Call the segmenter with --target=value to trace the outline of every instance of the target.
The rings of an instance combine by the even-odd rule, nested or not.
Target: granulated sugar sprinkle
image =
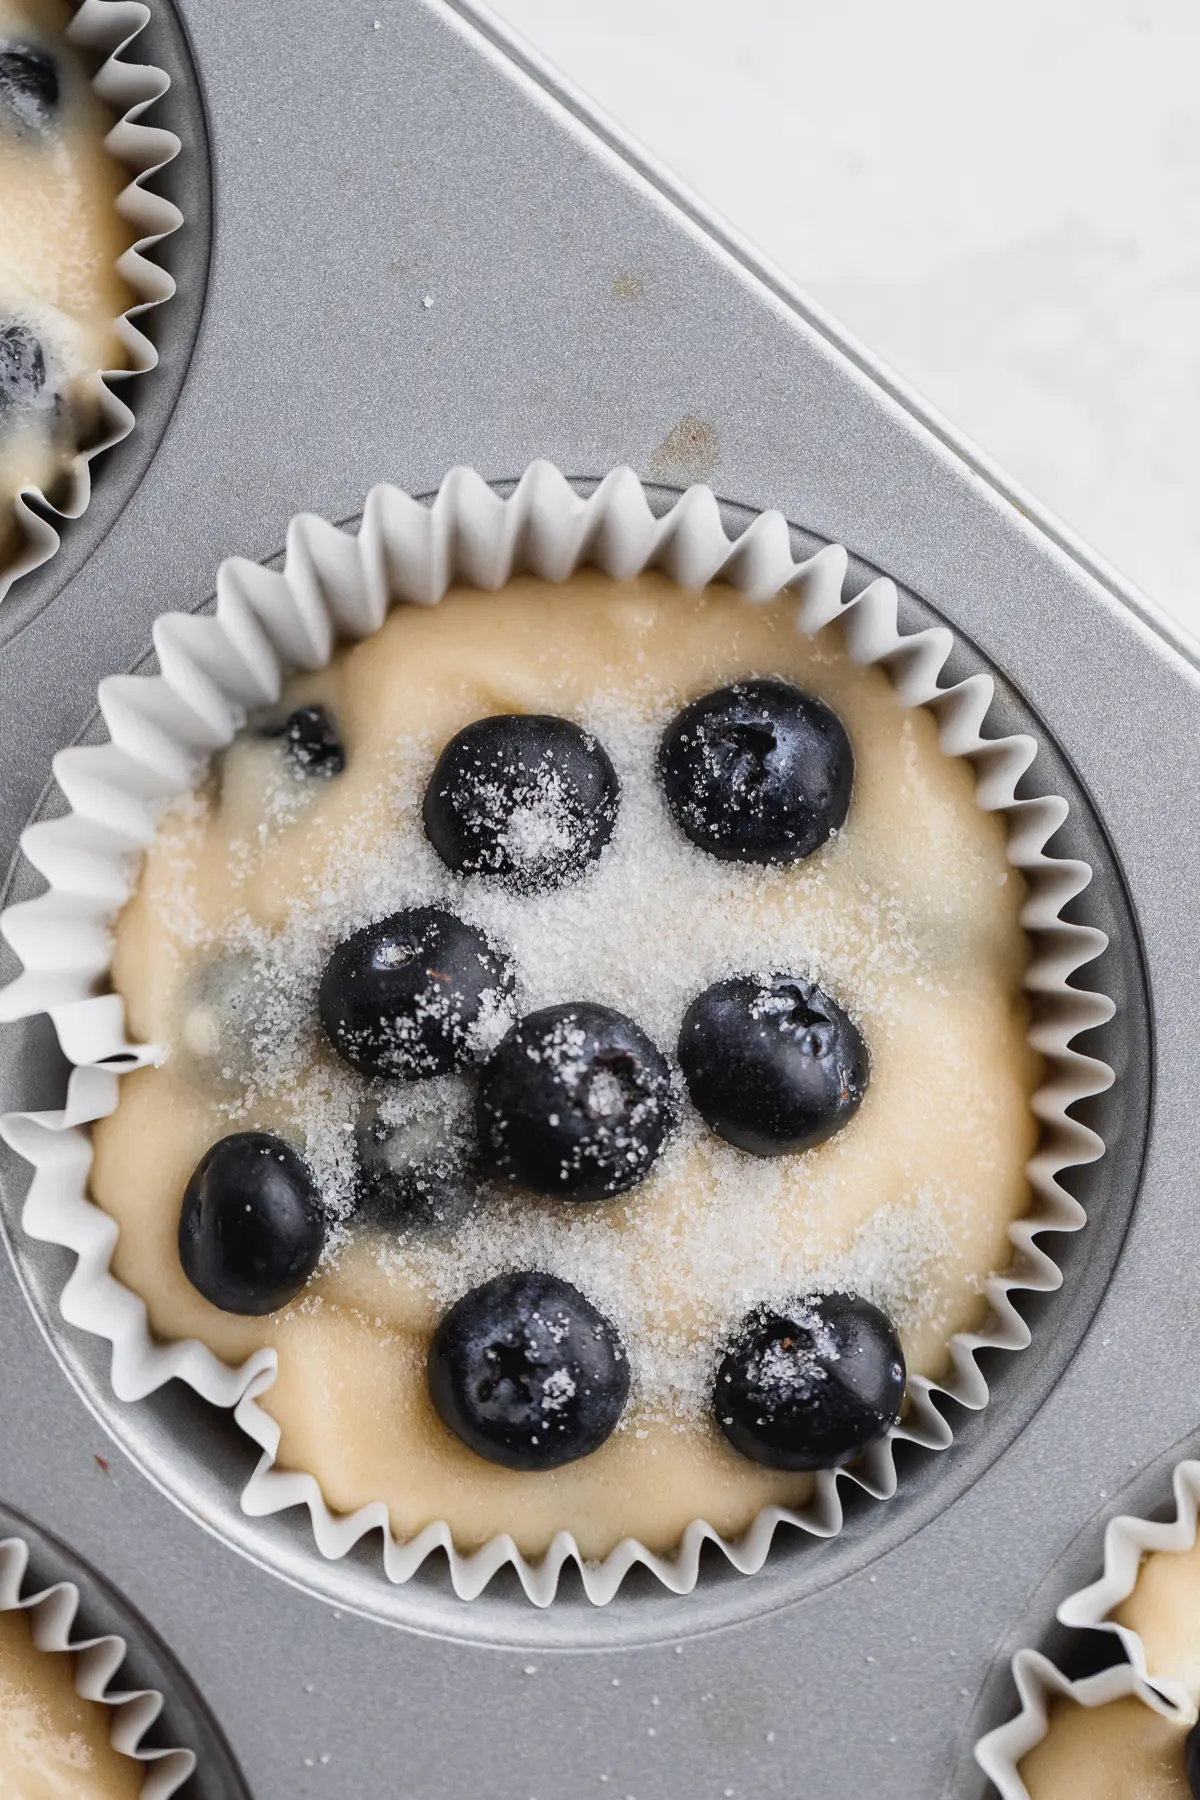
[[[439,745],[398,744],[389,797],[394,829],[381,833],[377,815],[347,818],[318,878],[296,895],[282,929],[270,929],[237,911],[217,942],[199,926],[187,890],[187,862],[204,829],[206,804],[192,795],[174,811],[180,878],[172,888],[172,929],[190,974],[176,1054],[187,1059],[231,1129],[265,1105],[289,1121],[323,1191],[331,1222],[327,1260],[345,1243],[354,1204],[357,1128],[372,1108],[394,1124],[429,1109],[428,1084],[371,1084],[332,1056],[317,1022],[314,996],[332,947],[360,927],[403,907],[439,903],[480,928],[511,957],[516,972],[515,1015],[569,1000],[597,1001],[630,1015],[671,1058],[684,1010],[703,988],[731,974],[791,973],[816,978],[881,1043],[898,1006],[895,983],[942,992],[910,908],[888,885],[863,879],[832,903],[826,874],[846,848],[836,841],[801,872],[722,863],[686,842],[665,811],[653,769],[664,713],[642,710],[626,696],[597,698],[581,723],[597,735],[617,769],[622,791],[613,838],[581,881],[525,896],[484,878],[459,878],[442,865],[421,827],[421,800]],[[953,1249],[951,1222],[967,1201],[928,1186],[867,1216],[840,1255],[804,1245],[804,1158],[756,1160],[718,1140],[691,1109],[677,1075],[681,1122],[651,1180],[619,1201],[575,1205],[484,1189],[454,1230],[378,1239],[380,1263],[394,1281],[418,1288],[442,1309],[473,1285],[509,1268],[541,1268],[572,1281],[613,1318],[625,1340],[634,1377],[630,1425],[654,1417],[677,1425],[705,1416],[720,1341],[748,1306],[803,1290],[851,1288],[886,1308],[899,1327],[929,1321],[930,1274]],[[264,785],[264,821],[249,834],[241,856],[250,868],[271,832],[288,829],[296,815],[297,783]],[[437,1102],[448,1136],[470,1130],[470,1082]],[[513,817],[510,829],[544,850],[547,820]],[[511,1014],[501,1006],[478,1033],[481,1051],[499,1041]],[[794,905],[797,879],[803,881],[804,907]]]

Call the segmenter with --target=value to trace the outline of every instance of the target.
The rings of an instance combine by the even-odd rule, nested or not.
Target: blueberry
[[[11,409],[30,407],[38,401],[46,382],[46,367],[42,345],[32,330],[23,323],[0,323],[0,419]]]
[[[1185,1741],[1184,1754],[1185,1771],[1190,1792],[1194,1800],[1200,1800],[1200,1721],[1191,1728]]]
[[[846,1124],[861,1105],[869,1080],[868,1050],[852,1020],[814,982],[783,973],[764,980],[742,975],[718,982],[695,999],[684,1014],[677,1052],[693,1103],[711,1128],[733,1145],[763,1158],[802,1151],[828,1138]]]
[[[579,877],[607,844],[616,821],[619,784],[609,757],[594,737],[569,720],[550,716],[505,714],[474,721],[448,742],[435,767],[424,798],[424,823],[427,836],[444,863],[455,872],[495,877],[519,893],[532,893],[554,888]]]
[[[715,1382],[714,1407],[718,1425],[733,1447],[752,1461],[777,1470],[810,1471],[837,1467],[856,1458],[897,1423],[904,1394],[906,1374],[901,1346],[892,1323],[880,1309],[855,1294],[833,1293],[800,1297],[779,1310],[761,1306],[746,1317],[725,1352]]]
[[[56,63],[44,49],[27,45],[0,44],[0,111],[19,132],[46,130],[58,106],[60,90]]]
[[[306,1164],[286,1142],[268,1133],[242,1132],[221,1139],[202,1156],[185,1189],[178,1231],[179,1256],[186,1277],[207,1300],[224,1311],[251,1316],[271,1313],[290,1302],[304,1286],[319,1260],[324,1240],[324,1218],[318,1189]]]
[[[469,1166],[469,1148],[463,1137],[459,1108],[435,1097],[399,1120],[390,1120],[374,1109],[361,1121],[356,1134],[359,1164],[356,1200],[363,1221],[387,1232],[452,1230],[470,1211],[474,1199]]]
[[[344,1059],[365,1075],[414,1080],[450,1073],[474,1059],[477,1029],[490,1023],[503,1011],[514,981],[509,963],[482,932],[437,906],[406,909],[358,931],[335,948],[321,978],[318,1000],[320,1019],[333,1046]]]
[[[662,1149],[675,1116],[668,1065],[658,1049],[630,1019],[608,1007],[580,1002],[549,1007],[525,1016],[509,1032],[481,1070],[477,1109],[479,1141],[485,1165],[493,1172],[540,1194],[584,1202],[622,1193],[644,1180]]]
[[[786,865],[809,856],[843,825],[848,810],[855,767],[850,741],[839,719],[825,704],[780,678],[746,680],[704,696],[683,709],[668,727],[659,746],[659,771],[669,808],[684,834],[702,849],[723,860]]]
[[[615,1326],[570,1283],[543,1272],[517,1272],[496,1277],[465,1294],[442,1320],[432,1340],[428,1361],[429,1390],[434,1407],[448,1428],[481,1457],[516,1471],[552,1470],[592,1453],[605,1442],[617,1425],[629,1392],[629,1367]]]
[[[263,727],[263,736],[282,739],[289,765],[297,775],[313,775],[330,778],[343,772],[345,765],[345,752],[335,724],[328,710],[321,703],[299,707],[283,721]]]

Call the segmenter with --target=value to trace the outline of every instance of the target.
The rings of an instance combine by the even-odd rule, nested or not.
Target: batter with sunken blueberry
[[[117,211],[117,200],[128,175],[104,147],[115,119],[94,93],[86,60],[66,35],[75,9],[65,0],[0,0],[0,575],[19,549],[20,533],[13,502],[23,490],[38,489],[52,500],[59,495],[82,448],[99,433],[101,371],[122,368],[127,360],[116,324],[134,299],[115,266],[134,236]]]
[[[279,1375],[262,1402],[281,1426],[280,1462],[312,1473],[335,1510],[383,1499],[400,1538],[444,1518],[465,1550],[503,1531],[534,1556],[564,1529],[594,1558],[629,1536],[668,1552],[694,1517],[736,1535],[769,1503],[802,1504],[817,1472],[861,1459],[901,1418],[908,1379],[946,1374],[951,1336],[982,1323],[986,1277],[1010,1264],[1009,1225],[1025,1213],[1039,1064],[1027,1041],[1022,881],[1006,859],[1003,822],[977,806],[970,766],[942,754],[933,717],[903,704],[884,672],[854,665],[834,629],[806,639],[788,599],[757,605],[720,586],[690,594],[656,573],[621,583],[587,570],[558,585],[521,577],[497,594],[454,588],[436,608],[397,607],[373,637],[290,683],[279,705],[251,719],[199,788],[166,815],[116,930],[113,975],[134,1038],[161,1046],[162,1060],[123,1079],[117,1111],[95,1127],[92,1194],[120,1225],[113,1271],[143,1298],[163,1338],[198,1337],[229,1362],[271,1345]]]

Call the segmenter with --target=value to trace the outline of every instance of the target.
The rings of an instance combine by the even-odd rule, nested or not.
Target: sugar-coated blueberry
[[[685,835],[705,851],[721,859],[764,864],[788,864],[809,856],[845,823],[855,771],[851,743],[839,718],[822,702],[779,677],[744,680],[696,700],[681,711],[665,731],[659,747],[659,774],[670,810]]]
[[[452,1230],[471,1210],[474,1194],[469,1165],[469,1150],[461,1130],[463,1121],[438,1099],[414,1109],[400,1120],[390,1120],[375,1108],[360,1121],[356,1134],[359,1165],[356,1200],[362,1221],[388,1233]]]
[[[296,708],[283,721],[263,727],[263,736],[281,739],[290,766],[298,775],[313,775],[330,778],[341,773],[345,766],[345,751],[332,716],[324,704],[317,703]]]
[[[224,1311],[246,1315],[266,1315],[289,1303],[302,1289],[318,1262],[324,1241],[325,1221],[319,1193],[308,1166],[288,1144],[270,1133],[244,1132],[222,1138],[203,1155],[185,1189],[178,1231],[179,1256],[186,1277],[205,1298]]]
[[[763,1306],[748,1314],[726,1350],[715,1383],[714,1408],[718,1426],[737,1452],[766,1467],[796,1471],[835,1468],[855,1459],[898,1421],[905,1388],[905,1363],[895,1328],[882,1310],[855,1294],[835,1293],[803,1296],[782,1307]]]
[[[502,714],[474,721],[451,739],[439,757],[423,799],[426,834],[446,866],[459,873],[494,877],[518,892],[531,893],[554,888],[579,877],[607,844],[616,823],[619,783],[611,761],[597,739],[573,722],[553,716]]]
[[[576,1002],[539,1009],[518,1021],[489,1058],[480,1073],[477,1109],[479,1143],[484,1164],[493,1172],[537,1193],[588,1202],[625,1192],[646,1178],[663,1147],[676,1115],[668,1065],[656,1046],[628,1017],[606,1006]]]
[[[1191,1728],[1185,1741],[1184,1754],[1184,1766],[1190,1792],[1194,1800],[1200,1800],[1200,1721]]]
[[[443,1318],[433,1338],[428,1357],[429,1390],[434,1407],[448,1428],[481,1457],[514,1470],[543,1471],[560,1467],[598,1450],[617,1426],[629,1392],[629,1366],[614,1324],[570,1283],[542,1272],[517,1272],[496,1277],[465,1294]]]
[[[713,1130],[734,1145],[756,1156],[776,1156],[805,1150],[841,1129],[859,1108],[869,1081],[869,1059],[865,1042],[848,1016],[815,982],[781,973],[764,980],[744,975],[717,982],[694,1000],[683,1017],[677,1054],[694,1105]]]
[[[46,385],[46,366],[42,345],[30,326],[17,322],[0,323],[0,419],[7,411],[29,407],[37,402]]]
[[[514,980],[509,962],[480,931],[440,907],[418,907],[402,910],[355,933],[333,950],[320,981],[318,1011],[329,1040],[343,1058],[364,1074],[412,1081],[445,1074],[466,1065],[477,1054],[477,1033],[503,1014]]]
[[[7,116],[10,125],[20,132],[43,132],[49,126],[58,108],[60,85],[56,64],[48,52],[40,47],[28,45],[0,44],[0,116]]]

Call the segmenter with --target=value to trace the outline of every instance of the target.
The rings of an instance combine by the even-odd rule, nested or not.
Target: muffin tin
[[[1200,676],[1187,650],[1004,498],[973,458],[828,337],[802,303],[564,94],[497,26],[422,0],[338,8],[156,3],[153,25],[180,53],[162,118],[185,140],[178,170],[215,201],[209,259],[200,203],[177,238],[179,297],[162,311],[162,367],[145,380],[137,433],[97,471],[95,502],[58,554],[0,607],[0,835],[14,862],[4,902],[37,891],[14,846],[25,823],[53,808],[48,759],[61,745],[98,736],[94,692],[104,673],[147,665],[153,617],[210,603],[217,560],[230,551],[277,562],[288,518],[303,508],[344,520],[376,479],[428,494],[453,462],[470,461],[502,489],[537,454],[590,483],[622,460],[658,486],[657,506],[698,478],[716,487],[728,529],[773,506],[792,520],[795,554],[833,539],[851,546],[853,588],[883,569],[899,583],[907,627],[944,617],[959,640],[949,678],[983,667],[998,674],[998,728],[1035,733],[1037,783],[1072,802],[1057,848],[1097,871],[1075,912],[1113,940],[1094,977],[1119,1007],[1092,1045],[1118,1079],[1087,1111],[1110,1150],[1073,1188],[1090,1212],[1086,1231],[1053,1244],[1065,1290],[1028,1304],[1035,1349],[997,1368],[989,1409],[960,1421],[944,1468],[914,1455],[892,1504],[854,1511],[835,1544],[790,1539],[753,1579],[713,1565],[682,1598],[634,1580],[603,1610],[574,1590],[541,1615],[502,1582],[466,1605],[437,1568],[402,1589],[381,1582],[373,1546],[322,1564],[299,1515],[249,1520],[236,1507],[254,1452],[179,1385],[127,1407],[112,1401],[103,1346],[63,1325],[57,1306],[71,1257],[25,1238],[17,1222],[28,1170],[5,1153],[1,1207],[13,1258],[0,1269],[0,1495],[100,1569],[162,1636],[211,1709],[215,1792],[240,1792],[217,1758],[222,1734],[254,1797],[403,1791],[406,1800],[739,1797],[835,1800],[865,1784],[890,1800],[984,1793],[969,1745],[1017,1703],[993,1668],[1006,1645],[1031,1641],[1029,1599],[1109,1494],[1193,1427],[1200,1369],[1189,1252],[1200,1125],[1193,1103],[1197,991],[1190,899],[1200,877]],[[64,1070],[43,1020],[0,1033],[3,1108],[59,1105]]]

